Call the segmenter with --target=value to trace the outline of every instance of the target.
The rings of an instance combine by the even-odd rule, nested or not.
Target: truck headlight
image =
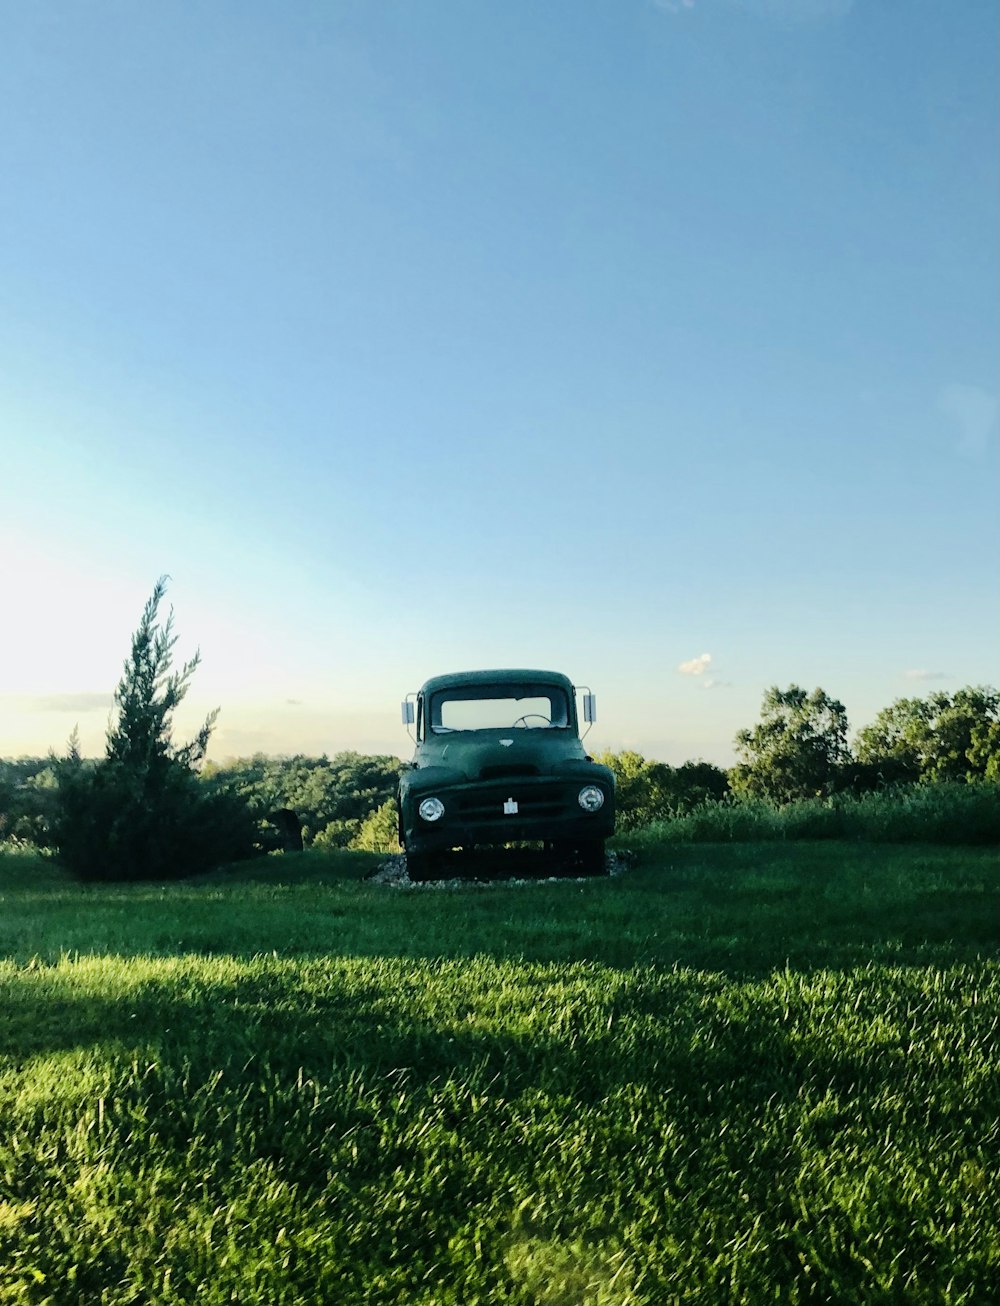
[[[431,822],[438,820],[443,814],[445,810],[443,802],[439,799],[435,797],[429,797],[421,801],[418,808],[419,815],[426,821]]]
[[[598,786],[589,785],[582,788],[578,796],[579,805],[586,811],[595,812],[603,806],[604,800],[604,794]]]

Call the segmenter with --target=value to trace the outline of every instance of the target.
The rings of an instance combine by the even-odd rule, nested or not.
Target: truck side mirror
[[[596,696],[590,692],[583,695],[583,710],[585,722],[592,723],[596,721]]]
[[[401,707],[402,711],[402,723],[407,726],[413,724],[415,720],[415,705],[411,700],[402,701]]]

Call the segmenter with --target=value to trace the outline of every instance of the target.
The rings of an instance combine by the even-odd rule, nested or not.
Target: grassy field
[[[65,881],[51,862],[30,856],[0,857],[0,1214],[0,1303],[298,1306],[344,1303],[508,1303],[529,1306],[809,1303],[987,1303],[1000,1273],[997,1052],[1000,1024],[995,855],[985,849],[826,843],[647,846],[641,864],[621,878],[553,884],[385,888],[361,880],[378,858],[349,854],[275,858],[193,883],[81,888]]]

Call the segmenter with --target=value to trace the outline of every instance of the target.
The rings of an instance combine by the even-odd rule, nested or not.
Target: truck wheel
[[[547,845],[546,851],[552,850],[552,874],[563,877],[573,878],[603,874],[605,869],[604,848],[603,840],[590,840],[579,843],[560,842]]]
[[[604,875],[606,870],[604,840],[592,840],[578,845],[574,849],[573,861],[575,865],[577,875],[588,876],[599,876]]]
[[[411,882],[423,882],[434,878],[436,869],[436,860],[432,854],[428,853],[406,852],[406,859],[407,873]]]

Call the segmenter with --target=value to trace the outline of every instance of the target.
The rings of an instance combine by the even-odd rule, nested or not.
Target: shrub
[[[14,760],[0,760],[0,840],[12,840],[16,843],[28,843],[40,848],[47,847],[50,842],[49,833],[56,782],[54,770],[49,759],[43,758],[21,758]]]
[[[211,791],[200,785],[196,775],[177,764],[154,778],[116,762],[106,760],[93,764],[66,762],[60,767],[59,812],[56,832],[59,860],[81,880],[163,879],[198,873],[253,855],[257,826],[242,799],[224,791]]]
[[[615,775],[617,826],[620,831],[636,829],[655,821],[689,812],[702,803],[725,797],[729,788],[726,773],[720,768],[704,761],[687,762],[676,768],[665,763],[648,760],[632,749],[616,753],[607,750],[596,757],[597,761],[609,767]]]
[[[389,799],[369,814],[361,824],[359,829],[349,846],[356,850],[384,853],[401,851],[398,835],[398,815],[395,800]]]
[[[311,847],[319,849],[345,849],[351,847],[360,829],[362,822],[358,820],[336,820],[330,822],[311,839]]]

